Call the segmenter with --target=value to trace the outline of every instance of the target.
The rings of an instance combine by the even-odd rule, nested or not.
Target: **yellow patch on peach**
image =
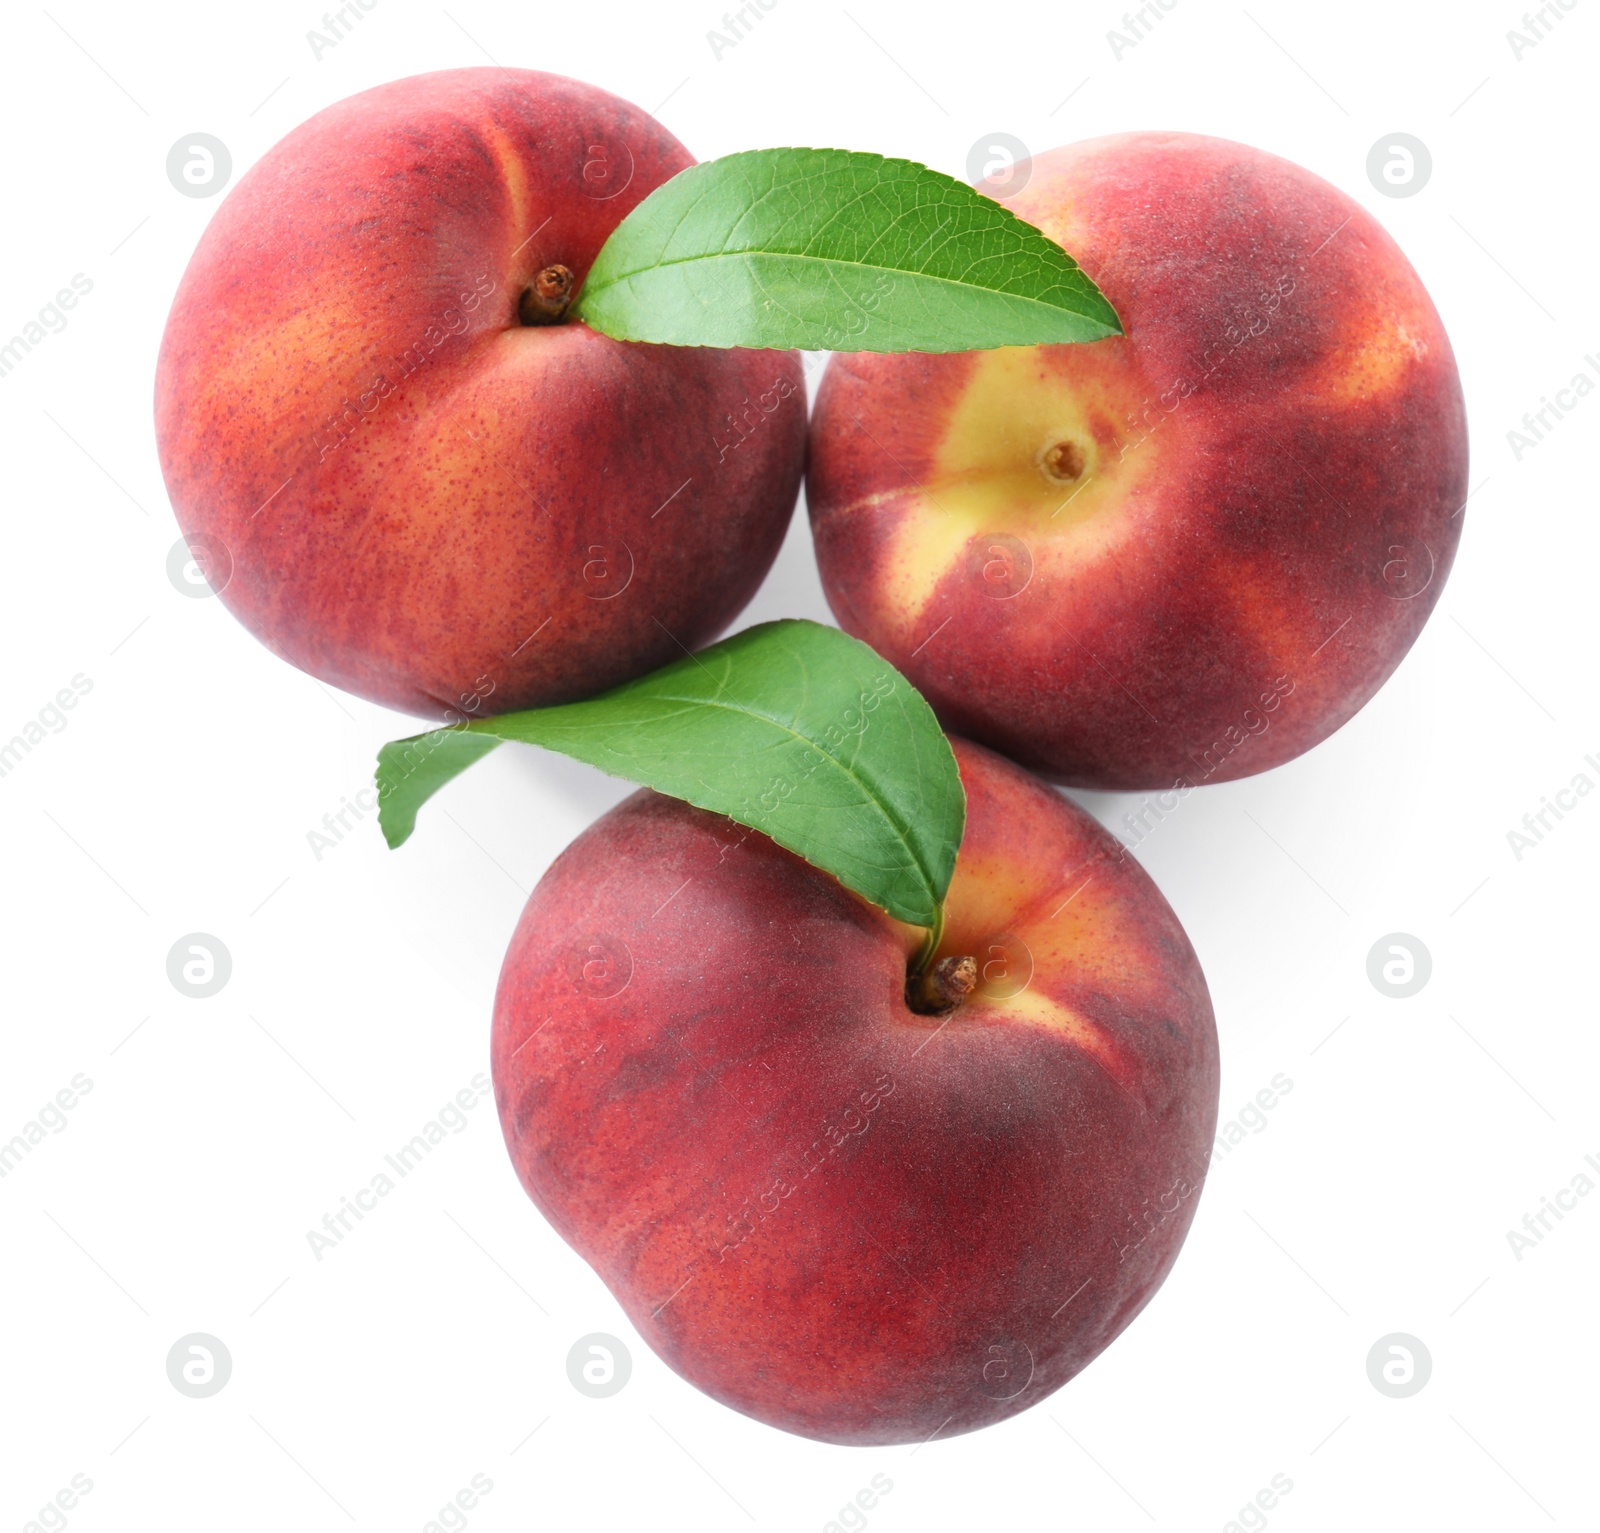
[[[1042,560],[1076,563],[1107,552],[1129,534],[1126,508],[1138,483],[1156,474],[1163,443],[1127,423],[1142,405],[1113,367],[1060,366],[1049,348],[1003,348],[980,354],[953,409],[924,484],[894,495],[895,523],[884,563],[882,610],[898,613],[909,631],[918,627],[933,591],[944,577],[969,560],[1005,559],[1005,545],[973,545],[976,538],[1014,536],[1026,546],[1036,571]]]
[[[1010,983],[1027,983],[1029,973],[1054,975],[1075,983],[1083,979],[1137,994],[1146,972],[1138,957],[1142,921],[1137,912],[1126,912],[1110,878],[1098,878],[1110,866],[1098,856],[1056,866],[1047,855],[1030,859],[977,858],[964,851],[946,901],[946,928],[937,957],[971,954],[980,966],[980,999],[989,990],[989,1004],[1000,1004],[998,992],[1008,987],[1005,982],[995,985],[991,966],[1000,963]]]
[[[1365,311],[1329,359],[1319,393],[1337,401],[1380,400],[1398,394],[1409,384],[1414,367],[1427,356],[1430,346],[1425,319],[1418,315],[1406,315],[1390,309]]]
[[[1122,1085],[1127,1065],[1110,1036],[1097,1024],[1037,989],[1031,988],[1006,998],[989,998],[979,993],[970,998],[956,1014],[957,1021],[975,1022],[981,1017],[986,1021],[1037,1027],[1057,1033],[1074,1046],[1087,1053]]]
[[[1139,934],[1143,924],[1135,912],[1125,912],[1109,881],[1096,879],[1097,868],[1091,867],[1078,872],[1070,886],[1061,890],[1058,902],[1015,930],[1015,936],[1028,947],[1036,971],[1090,981],[1128,993],[1141,991],[1147,970],[1140,956]]]
[[[1054,868],[1046,859],[981,857],[964,846],[946,899],[946,929],[939,955],[977,953],[984,941],[1012,930],[1018,919],[1031,918],[1041,908],[1054,909],[1046,903],[1057,891],[1060,878],[1071,870]],[[1070,889],[1059,892],[1064,899]]]
[[[530,227],[527,169],[524,155],[495,123],[485,121],[480,126],[479,131],[494,157],[511,203],[510,230],[518,230]]]

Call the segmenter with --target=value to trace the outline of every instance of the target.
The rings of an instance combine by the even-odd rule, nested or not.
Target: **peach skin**
[[[247,173],[215,213],[180,284],[166,328],[155,386],[161,466],[182,530],[231,611],[274,651],[323,680],[400,710],[449,720],[584,698],[713,640],[752,596],[776,554],[797,497],[805,443],[805,393],[795,353],[674,348],[617,342],[562,316],[608,234],[649,192],[694,162],[682,145],[644,112],[605,92],[555,75],[484,67],[422,75],[378,87],[329,107],[289,134]]]
[[[1449,340],[1421,282],[1390,236],[1358,204],[1306,170],[1247,146],[1180,133],[1140,133],[1096,140],[1035,156],[1024,189],[1006,204],[1071,251],[1117,309],[1127,334],[1091,343],[947,355],[840,355],[829,364],[813,419],[807,493],[824,587],[841,626],[876,647],[926,695],[945,724],[1062,783],[1095,789],[1181,789],[1256,773],[1300,754],[1341,726],[1376,692],[1413,644],[1451,569],[1467,491],[1467,435],[1460,384]]]
[[[682,1376],[733,1408],[788,1431],[841,1444],[898,1444],[975,1430],[1035,1405],[1088,1364],[1135,1318],[1170,1270],[1196,1207],[1216,1120],[1219,1063],[1211,1005],[1197,958],[1170,908],[1132,857],[1082,810],[998,755],[954,741],[969,808],[936,966],[946,990],[908,1002],[908,968],[922,938],[754,830],[644,790],[587,829],[555,862],[528,902],[501,971],[491,1046],[496,1098],[511,1159],[531,1199],[612,1289],[647,1342]]]

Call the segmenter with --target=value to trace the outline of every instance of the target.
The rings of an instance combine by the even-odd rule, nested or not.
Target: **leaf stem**
[[[912,972],[912,980],[920,979],[927,971],[943,938],[945,926],[945,909],[942,901],[937,908],[935,921],[932,927],[928,929],[923,945],[917,956]]]

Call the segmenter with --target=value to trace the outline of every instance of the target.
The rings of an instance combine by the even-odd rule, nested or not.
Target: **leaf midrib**
[[[978,284],[896,266],[886,266],[832,257],[782,252],[740,250],[688,256],[649,264],[623,273],[602,283],[598,288],[587,288],[576,306],[581,319],[585,301],[594,293],[602,294],[622,283],[675,266],[732,259],[765,257],[787,261],[809,262],[876,273],[887,273],[984,293],[1027,301],[1058,309],[1063,308],[1044,299],[1002,288],[984,287]],[[1082,273],[1082,268],[1074,264],[1071,270]],[[1063,310],[1089,317],[1083,311]]]
[[[815,749],[857,787],[865,803],[887,823],[910,854],[914,865],[931,896],[935,881],[931,869],[924,864],[912,839],[908,824],[892,812],[886,799],[872,789],[867,782],[823,745],[776,718],[753,707],[724,703],[709,699],[648,693],[657,701],[681,704],[694,708],[712,708],[763,721],[790,737]],[[501,735],[501,739],[524,740],[526,737]],[[494,732],[487,726],[491,721],[485,721],[484,733]]]

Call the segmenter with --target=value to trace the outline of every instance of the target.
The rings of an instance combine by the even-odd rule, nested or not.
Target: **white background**
[[[18,1529],[78,1473],[94,1487],[66,1517],[77,1529],[419,1529],[477,1473],[493,1481],[471,1528],[821,1529],[877,1473],[894,1483],[868,1520],[883,1532],[984,1526],[1221,1529],[1277,1473],[1294,1487],[1265,1518],[1273,1529],[1594,1527],[1597,1196],[1588,1197],[1519,1262],[1506,1235],[1597,1156],[1594,892],[1600,797],[1587,799],[1519,862],[1506,835],[1600,751],[1594,673],[1595,397],[1517,462],[1506,434],[1599,351],[1593,188],[1597,7],[1577,2],[1552,38],[1514,56],[1521,4],[1176,4],[1118,59],[1118,4],[964,6],[783,0],[719,60],[707,40],[717,5],[377,2],[354,34],[315,60],[313,6],[55,5],[5,21],[5,237],[0,243],[0,337],[11,335],[80,271],[94,290],[0,385],[5,544],[0,566],[0,737],[9,738],[80,672],[93,691],[0,785],[5,950],[0,1138],[10,1137],[80,1071],[94,1086],[0,1188],[0,1530]],[[182,596],[165,574],[176,533],[152,442],[150,381],[168,302],[214,201],[180,197],[163,166],[181,134],[216,134],[241,172],[292,126],[329,102],[392,77],[491,60],[572,74],[652,108],[702,159],[755,145],[830,144],[911,156],[963,177],[973,144],[1002,131],[1037,149],[1124,128],[1187,128],[1242,139],[1305,164],[1367,204],[1406,248],[1445,317],[1464,373],[1475,457],[1460,562],[1416,648],[1378,699],[1323,747],[1259,779],[1197,791],[1139,849],[1201,953],[1222,1033],[1224,1120],[1281,1071],[1294,1087],[1212,1174],[1176,1272],[1131,1331],[1064,1391],[1004,1426],[918,1449],[844,1450],[779,1434],[699,1396],[643,1347],[598,1279],[544,1224],[517,1187],[488,1101],[323,1262],[305,1236],[487,1063],[488,1013],[501,954],[525,896],[563,845],[627,788],[535,750],[503,750],[442,797],[402,854],[385,853],[371,820],[317,862],[306,836],[366,782],[377,744],[417,724],[327,689],[275,660],[215,602]],[[743,620],[826,615],[802,510],[772,577]],[[571,1343],[600,1330],[632,1347],[633,1379],[609,1400],[580,1396],[564,1372]],[[190,1331],[221,1337],[234,1359],[227,1388],[196,1401],[167,1382],[167,1349]],[[1381,197],[1364,170],[1375,140],[1403,130],[1429,145],[1435,170],[1418,196]],[[182,997],[165,976],[172,943],[198,930],[226,943],[233,977],[211,1000]],[[1365,972],[1372,944],[1398,930],[1431,950],[1432,980],[1408,1000],[1380,995]],[[1367,1380],[1368,1348],[1391,1331],[1419,1337],[1434,1363],[1422,1392],[1392,1400]],[[1135,801],[1083,796],[1111,824]]]

